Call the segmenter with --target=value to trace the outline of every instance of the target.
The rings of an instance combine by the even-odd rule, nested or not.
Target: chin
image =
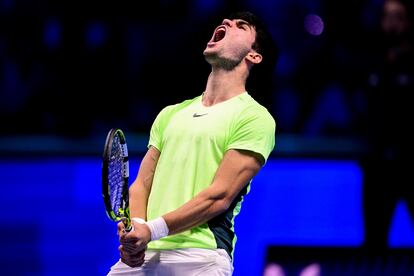
[[[215,49],[209,48],[211,47],[206,47],[203,52],[204,55],[215,55],[216,53]]]
[[[211,64],[216,63],[219,59],[218,55],[214,52],[213,51],[209,51],[209,49],[205,49],[203,53],[206,60]]]

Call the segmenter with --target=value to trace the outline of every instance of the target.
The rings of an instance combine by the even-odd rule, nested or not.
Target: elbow
[[[216,201],[214,205],[215,205],[215,208],[214,208],[217,214],[220,214],[226,211],[227,211],[231,204],[231,200],[227,198],[223,198],[221,199]]]
[[[137,191],[138,187],[137,183],[135,181],[129,188],[129,193],[130,195],[135,193]]]
[[[129,195],[130,197],[134,197],[137,193],[144,192],[148,191],[147,190],[145,186],[139,183],[135,182],[129,187]]]
[[[232,202],[232,197],[230,193],[223,189],[216,189],[212,190],[209,190],[209,191],[206,195],[205,201],[209,201],[210,208],[210,212],[216,215],[226,211],[230,206]]]

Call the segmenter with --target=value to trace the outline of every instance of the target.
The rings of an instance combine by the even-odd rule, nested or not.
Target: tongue
[[[216,33],[215,38],[215,42],[217,42],[223,39],[225,35],[225,32],[222,30],[218,30]]]

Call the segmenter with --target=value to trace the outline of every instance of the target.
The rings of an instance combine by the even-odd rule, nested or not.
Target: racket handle
[[[133,228],[131,223],[130,219],[125,217],[126,218],[122,218],[122,221],[124,225],[125,229],[126,232],[130,232],[132,229]]]

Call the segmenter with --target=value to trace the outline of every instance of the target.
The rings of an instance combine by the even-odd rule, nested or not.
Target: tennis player
[[[212,68],[204,92],[195,98],[165,107],[158,115],[152,125],[147,152],[143,159],[136,179],[130,188],[130,211],[134,229],[130,232],[125,232],[122,223],[118,224],[120,243],[119,249],[121,258],[111,269],[108,275],[231,275],[233,271],[233,253],[236,237],[234,230],[234,219],[240,211],[243,196],[247,194],[251,181],[265,163],[275,145],[275,121],[271,114],[246,91],[246,82],[251,70],[265,62],[269,62],[276,57],[276,47],[264,26],[254,14],[247,12],[240,12],[232,15],[216,28],[204,51],[205,58]]]

